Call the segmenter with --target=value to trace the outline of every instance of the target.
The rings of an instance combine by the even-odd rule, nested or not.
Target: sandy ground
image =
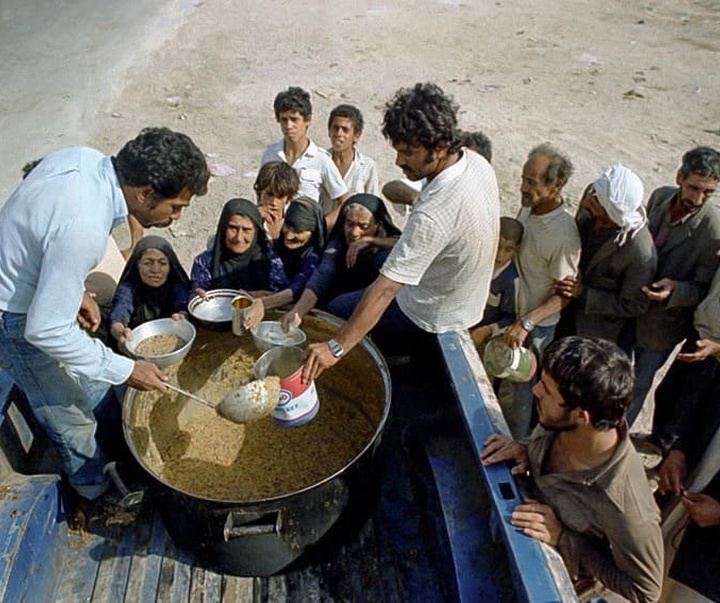
[[[365,113],[366,127],[360,147],[377,161],[382,182],[399,176],[391,149],[380,133],[383,105],[399,87],[434,80],[458,101],[460,126],[484,131],[493,140],[495,165],[505,214],[517,211],[520,169],[530,147],[549,140],[570,155],[577,169],[565,191],[571,203],[604,167],[618,160],[639,172],[648,190],[673,181],[681,153],[696,144],[720,145],[720,81],[715,72],[720,46],[720,1],[661,0],[638,3],[546,0],[541,2],[460,0],[333,3],[312,0],[303,7],[280,0],[259,2],[155,0],[145,12],[124,1],[114,9],[86,0],[59,2],[54,9],[42,8],[42,37],[20,54],[31,28],[40,8],[17,0],[1,0],[0,45],[4,91],[0,91],[0,126],[5,134],[0,157],[3,199],[12,188],[25,161],[59,147],[82,142],[112,154],[145,125],[163,125],[189,133],[212,162],[229,165],[236,173],[212,180],[208,195],[197,200],[176,225],[160,233],[170,238],[187,268],[214,228],[223,202],[233,196],[249,196],[263,149],[281,136],[272,111],[273,95],[292,84],[312,91],[314,120],[310,133],[316,142],[327,146],[327,114],[339,102],[356,103]],[[13,75],[29,73],[33,78],[17,80]]]

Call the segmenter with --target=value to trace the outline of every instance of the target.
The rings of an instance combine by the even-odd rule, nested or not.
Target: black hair
[[[680,169],[681,177],[684,179],[692,173],[694,173],[700,176],[720,180],[720,153],[713,148],[701,146],[690,150],[685,153],[682,158],[682,164]]]
[[[188,136],[163,127],[144,128],[136,138],[126,143],[117,155],[112,161],[121,184],[134,187],[151,186],[156,200],[168,199],[177,197],[187,188],[192,195],[202,196],[207,192],[207,185],[210,174],[204,155]]]
[[[632,399],[634,384],[633,370],[628,356],[613,342],[593,337],[570,336],[555,341],[545,350],[542,360],[542,367],[557,383],[559,391],[563,398],[565,407],[569,409],[580,408],[588,412],[593,426],[599,430],[607,430],[618,426],[623,420]]]
[[[489,138],[481,131],[474,132],[470,132],[459,130],[458,133],[463,145],[475,151],[484,157],[489,163],[492,159],[492,144]]]
[[[298,111],[306,120],[312,116],[312,107],[309,93],[300,87],[292,86],[276,95],[273,104],[276,120],[279,120],[282,112],[289,111]]]
[[[259,196],[264,190],[268,189],[270,193],[278,197],[287,197],[290,202],[298,193],[300,182],[297,172],[288,163],[281,161],[272,161],[262,165],[259,171],[253,186],[255,191]]]
[[[574,168],[570,160],[549,143],[542,143],[531,150],[527,159],[529,161],[539,156],[543,156],[551,158],[545,174],[544,179],[546,184],[554,184],[560,181],[565,185],[571,177]]]
[[[418,83],[412,88],[403,88],[397,91],[394,96],[386,105],[382,131],[384,136],[394,144],[401,143],[413,146],[421,146],[430,151],[445,148],[451,153],[457,152],[462,145],[457,130],[457,104],[434,83]]]
[[[22,168],[22,180],[26,179],[27,177],[43,159],[43,157],[31,161],[26,163]]]
[[[361,111],[355,106],[347,104],[342,104],[335,107],[331,112],[328,121],[328,127],[329,129],[334,118],[339,117],[350,119],[353,124],[355,132],[362,132],[364,127],[364,120]]]

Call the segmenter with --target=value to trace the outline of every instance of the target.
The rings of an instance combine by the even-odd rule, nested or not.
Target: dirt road
[[[720,50],[720,4],[717,0],[624,2],[485,0],[310,2],[299,5],[280,0],[257,2],[207,0],[190,5],[179,2],[157,2],[154,25],[143,24],[141,13],[115,16],[107,35],[83,39],[72,34],[79,20],[96,18],[88,0],[67,1],[63,5],[75,18],[63,20],[61,31],[51,30],[53,47],[29,57],[12,57],[26,69],[42,68],[51,55],[69,47],[75,54],[107,61],[106,37],[121,78],[100,78],[97,89],[83,98],[49,87],[40,95],[54,94],[56,115],[36,97],[42,86],[27,92],[25,106],[0,106],[1,127],[15,126],[13,135],[3,137],[3,185],[16,175],[25,161],[52,148],[80,142],[76,133],[86,134],[86,143],[111,153],[146,125],[165,125],[189,133],[213,161],[233,167],[235,174],[213,180],[208,196],[200,199],[170,231],[165,231],[187,267],[214,228],[222,203],[231,196],[249,196],[262,150],[280,136],[272,111],[274,93],[292,84],[312,91],[315,115],[310,134],[319,144],[327,144],[326,119],[332,107],[341,102],[355,103],[363,110],[367,123],[360,147],[377,160],[382,181],[399,176],[392,152],[380,133],[383,106],[397,88],[419,81],[436,81],[460,103],[460,127],[485,131],[493,140],[495,164],[506,214],[517,210],[520,169],[529,148],[547,140],[569,153],[577,169],[565,191],[571,202],[605,166],[619,159],[640,174],[648,190],[673,181],[681,153],[696,144],[720,145],[720,79],[714,74]],[[63,133],[59,126],[71,112],[80,130]],[[111,39],[122,21],[130,34],[120,42]],[[7,25],[5,5],[27,6],[15,0],[3,2],[3,27]],[[163,27],[162,14],[175,18]],[[72,71],[73,61],[68,59],[63,67]]]

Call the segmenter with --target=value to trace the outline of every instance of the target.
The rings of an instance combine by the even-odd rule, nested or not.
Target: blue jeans
[[[70,375],[63,365],[26,341],[24,337],[26,315],[0,311],[0,368],[6,371],[25,393],[34,416],[47,433],[55,446],[70,484],[85,498],[94,499],[107,489],[107,482],[102,470],[107,460],[96,439],[97,422],[120,411],[110,384]]]
[[[542,353],[553,340],[555,331],[555,325],[549,326],[536,326],[528,335],[523,346],[533,351],[539,364],[535,374],[529,381],[524,383],[514,382],[507,379],[502,380],[499,387],[498,400],[513,438],[518,439],[523,438],[530,434],[534,404],[534,396],[531,390],[538,381],[540,377]]]

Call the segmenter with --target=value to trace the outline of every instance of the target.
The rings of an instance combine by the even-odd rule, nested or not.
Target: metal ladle
[[[212,408],[219,414],[231,421],[238,423],[244,423],[257,420],[271,414],[279,402],[279,377],[267,377],[266,378],[252,381],[228,394],[218,403],[211,402],[168,382],[163,383],[168,388]]]

